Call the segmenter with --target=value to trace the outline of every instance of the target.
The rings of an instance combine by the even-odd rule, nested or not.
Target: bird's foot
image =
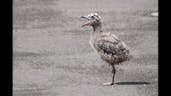
[[[111,82],[110,82],[106,82],[102,84],[105,86],[111,86],[115,84]]]

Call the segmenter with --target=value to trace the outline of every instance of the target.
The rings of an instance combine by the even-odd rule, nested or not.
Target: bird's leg
[[[112,82],[108,82],[103,84],[105,86],[114,85],[114,82],[116,70],[114,65],[112,65],[112,74],[113,74],[112,78]]]
[[[112,72],[113,74],[112,81],[111,85],[114,85],[114,82],[116,70],[114,65],[112,65]]]

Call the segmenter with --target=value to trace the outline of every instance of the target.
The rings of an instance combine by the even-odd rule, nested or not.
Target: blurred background
[[[151,14],[154,12],[158,12],[158,0],[13,0],[13,95],[16,96],[111,96],[115,93],[115,96],[158,96],[158,17]],[[112,72],[110,72],[111,68],[100,59],[89,45],[89,36],[92,29],[91,27],[86,27],[82,28],[81,26],[85,20],[80,19],[80,16],[89,14],[89,13],[96,12],[102,17],[103,30],[106,31],[111,32],[121,39],[130,47],[133,58],[129,61],[118,67],[118,70],[116,74],[116,82],[121,84],[107,87],[102,85],[102,83],[111,79]]]

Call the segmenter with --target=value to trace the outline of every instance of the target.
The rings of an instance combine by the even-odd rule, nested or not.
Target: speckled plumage
[[[103,60],[107,62],[112,65],[115,64],[120,64],[125,61],[129,59],[129,50],[125,43],[116,37],[114,34],[101,32],[102,33],[99,33],[97,37],[95,36],[93,36],[91,37],[95,40],[92,40],[93,45],[94,49],[96,49],[97,52]],[[98,34],[93,34],[96,35]],[[92,37],[96,37],[94,38]]]

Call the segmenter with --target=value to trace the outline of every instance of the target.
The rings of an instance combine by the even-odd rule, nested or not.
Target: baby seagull
[[[108,64],[112,66],[112,74],[113,72],[112,82],[105,83],[102,85],[114,85],[115,74],[116,72],[115,65],[123,62],[128,60],[129,58],[129,50],[126,44],[116,36],[113,34],[112,34],[109,32],[102,31],[102,26],[101,17],[96,13],[92,13],[86,16],[82,16],[80,17],[87,20],[87,22],[86,23],[82,25],[82,27],[87,26],[92,26],[93,30],[93,32],[91,32],[90,39],[90,44],[97,53],[98,53],[102,60],[106,61]]]

